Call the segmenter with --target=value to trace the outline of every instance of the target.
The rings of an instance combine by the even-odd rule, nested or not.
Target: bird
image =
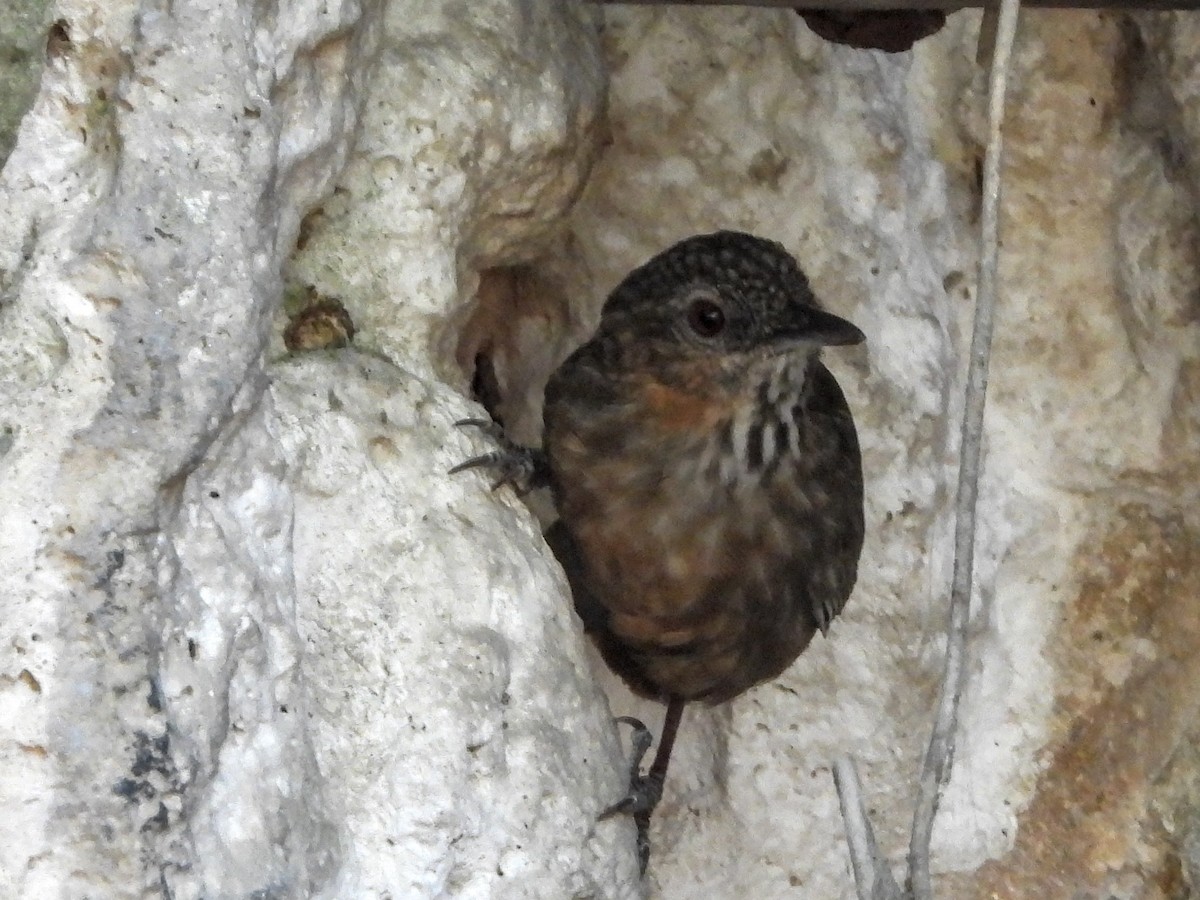
[[[500,449],[469,459],[450,471],[485,467],[521,491],[548,486],[558,517],[544,535],[567,575],[577,613],[606,663],[635,693],[667,704],[655,759],[644,775],[640,764],[652,741],[648,728],[631,716],[617,719],[635,728],[628,794],[599,815],[630,814],[637,824],[639,861],[644,872],[649,858],[649,818],[660,799],[674,742],[686,703],[721,704],[781,674],[841,612],[854,587],[864,537],[863,474],[856,428],[843,391],[819,357],[823,347],[859,344],[866,338],[856,325],[822,308],[795,258],[779,242],[727,229],[682,239],[629,273],[605,300],[595,333],[554,370],[545,388],[542,449],[518,446],[488,420],[466,419],[458,424],[483,427],[498,440]]]

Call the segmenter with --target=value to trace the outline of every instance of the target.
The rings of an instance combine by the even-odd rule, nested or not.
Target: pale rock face
[[[464,21],[436,5],[321,3],[269,4],[61,3],[70,41],[56,49],[0,179],[3,391],[2,666],[0,896],[102,896],[625,896],[637,890],[626,825],[595,826],[597,805],[621,790],[620,752],[603,697],[590,678],[559,576],[522,510],[494,503],[473,479],[447,480],[445,470],[474,446],[449,426],[468,406],[433,380],[428,329],[463,299],[455,259],[498,259],[546,230],[578,191],[590,161],[605,88],[591,12],[519,2],[493,2]],[[407,369],[371,357],[305,358],[267,368],[268,338],[302,217],[322,198],[390,192],[371,233],[341,268],[364,273],[366,260],[387,255],[381,278],[353,298],[400,328],[368,330],[377,351],[408,363]]]
[[[940,668],[961,376],[973,298],[982,76],[973,64],[978,15],[962,13],[913,53],[890,57],[822,44],[790,11],[608,9],[533,1],[170,5],[62,1],[71,41],[50,57],[0,187],[0,896],[355,897],[853,897],[829,762],[843,750],[857,755],[885,851],[900,861]],[[976,654],[959,747],[934,845],[943,891],[953,897],[1168,897],[1195,883],[1200,762],[1187,744],[1197,725],[1199,369],[1200,26],[1194,16],[1024,13],[1009,105],[1001,282],[977,565]],[[487,441],[455,429],[473,351],[492,351],[517,431],[536,436],[540,381],[594,320],[603,296],[627,270],[675,239],[725,226],[778,238],[796,253],[825,304],[864,327],[867,345],[825,354],[855,408],[866,464],[868,540],[857,590],[842,619],[781,678],[717,709],[689,709],[656,827],[650,879],[638,883],[629,823],[594,820],[623,789],[623,759],[609,710],[660,722],[659,707],[632,699],[588,652],[560,575],[525,508],[477,475],[444,473]],[[285,356],[281,342],[284,282],[342,300],[358,327],[355,349]],[[467,314],[481,271],[521,264],[523,275],[488,279],[497,307],[481,319]]]
[[[594,824],[599,798],[620,794],[619,754],[602,696],[591,678],[560,573],[541,554],[538,530],[517,503],[479,502],[487,491],[476,477],[449,482],[444,471],[468,449],[453,430],[456,394],[376,358],[345,351],[337,360],[307,354],[276,367],[271,389],[281,450],[295,492],[291,539],[294,548],[297,626],[310,714],[308,733],[323,780],[323,808],[337,826],[344,859],[330,897],[377,896],[533,897],[622,895],[632,882],[634,866],[624,832],[614,824]]]
[[[15,140],[15,132],[36,91],[42,62],[42,55],[47,45],[45,27],[51,5],[45,0],[10,0],[0,11],[0,160],[6,158]]]
[[[249,5],[161,10],[151,5],[63,3],[58,10],[69,38],[50,59],[1,180],[0,266],[4,273],[2,360],[6,450],[0,475],[4,690],[2,892],[11,896],[135,896],[167,889],[180,898],[280,884],[312,889],[328,879],[335,856],[320,809],[310,805],[315,765],[297,717],[282,720],[271,695],[301,691],[294,650],[290,558],[269,553],[285,530],[287,506],[270,443],[238,430],[260,420],[267,312],[279,292],[279,270],[304,207],[327,191],[351,141],[347,128],[313,130],[312,121],[353,121],[357,90],[353,65],[366,33],[356,6],[325,2],[304,9],[307,33],[280,28]],[[204,507],[219,494],[199,494],[198,473],[232,464],[222,457],[203,463],[207,450],[239,447],[259,444],[228,477],[240,509]],[[244,786],[238,807],[222,803],[220,792]],[[331,41],[319,66],[311,48],[324,37]],[[208,871],[236,858],[241,869]],[[326,91],[296,95],[301,82]]]

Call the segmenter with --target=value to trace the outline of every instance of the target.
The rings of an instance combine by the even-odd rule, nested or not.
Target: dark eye
[[[687,315],[688,323],[694,332],[702,337],[711,338],[723,331],[726,325],[726,318],[724,312],[716,302],[708,299],[697,299],[692,302],[688,309]]]

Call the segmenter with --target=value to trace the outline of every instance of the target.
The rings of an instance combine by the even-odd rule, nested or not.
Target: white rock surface
[[[477,8],[467,20],[436,3],[360,7],[357,3],[213,4],[62,3],[71,46],[51,63],[0,181],[3,403],[3,558],[0,897],[625,896],[637,891],[627,825],[594,826],[595,809],[620,789],[620,753],[602,696],[589,678],[558,574],[542,553],[526,512],[498,506],[474,478],[449,483],[444,470],[473,447],[449,426],[468,407],[433,381],[428,312],[446,313],[460,297],[456,255],[479,260],[537,238],[577,191],[591,158],[604,85],[591,13],[513,1]],[[338,196],[394,188],[371,245],[388,248],[386,271],[358,299],[403,324],[373,342],[407,370],[370,356],[283,363],[268,394],[266,342],[302,217],[333,192],[367,104],[362,140]]]
[[[238,428],[261,418],[262,356],[281,266],[305,208],[328,190],[350,144],[368,28],[355,4],[296,4],[280,22],[252,4],[154,5],[66,2],[58,9],[71,40],[47,64],[39,94],[0,177],[0,267],[3,271],[2,406],[8,439],[0,473],[4,692],[0,895],[24,897],[234,894],[277,885],[298,894],[327,881],[337,856],[318,805],[309,806],[317,768],[296,717],[281,720],[272,696],[299,693],[290,557],[285,553],[288,499],[277,475],[273,444]],[[235,506],[198,491],[197,471],[211,447],[245,453],[230,480]]]
[[[347,352],[335,359],[309,355],[276,367],[271,394],[277,408],[278,434],[295,493],[293,529],[298,624],[310,707],[309,733],[324,780],[324,808],[339,825],[346,858],[329,896],[480,897],[621,896],[634,876],[623,830],[614,823],[594,824],[600,798],[620,794],[619,756],[602,696],[592,681],[560,575],[540,551],[539,532],[519,504],[489,502],[479,477],[448,481],[444,471],[468,450],[451,425],[463,403],[451,392],[377,358]]]

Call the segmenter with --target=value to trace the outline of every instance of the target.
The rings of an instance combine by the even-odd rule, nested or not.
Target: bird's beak
[[[840,346],[857,344],[866,340],[865,335],[857,326],[845,319],[815,307],[806,307],[802,313],[793,324],[780,330],[779,337],[788,342],[801,341],[822,346]]]

